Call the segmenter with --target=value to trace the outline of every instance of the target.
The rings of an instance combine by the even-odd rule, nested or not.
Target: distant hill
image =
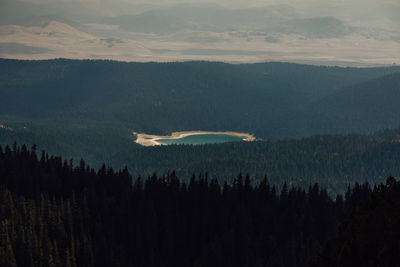
[[[301,124],[305,125],[305,133],[315,133],[316,131],[322,133],[345,133],[372,132],[381,129],[390,128],[400,124],[400,110],[398,104],[400,100],[400,73],[395,73],[381,77],[340,89],[300,110],[299,111],[294,123],[293,129],[302,128]]]
[[[153,32],[161,34],[166,34],[177,31],[192,30],[200,30],[220,32],[227,31],[232,31],[248,27],[256,28],[257,30],[265,28],[265,25],[278,23],[297,16],[295,9],[289,6],[283,5],[276,5],[258,8],[230,9],[222,8],[221,6],[208,4],[179,4],[166,7],[155,9],[138,14],[103,18],[105,23],[110,23],[119,25],[126,30],[132,31],[149,32]]]
[[[343,36],[352,32],[352,29],[341,21],[333,17],[315,17],[317,18],[296,19],[290,20],[286,22],[279,25],[275,30],[278,32],[293,34],[299,34],[311,38],[328,38],[339,37]]]
[[[397,16],[399,8],[398,4],[364,3],[362,10],[350,3],[325,3],[321,5],[306,3],[267,4],[263,6],[253,3],[243,6],[203,3],[136,3],[124,0],[114,1],[42,1],[2,0],[0,4],[0,57],[8,58],[36,60],[62,58],[77,59],[102,59],[138,62],[163,62],[195,60],[205,60],[241,63],[282,60],[301,63],[349,66],[366,66],[399,63],[395,56],[400,47],[400,35]],[[53,35],[47,35],[39,28],[53,22],[61,23],[73,28],[68,30],[86,34],[85,38],[65,37],[64,32],[54,31]],[[14,24],[20,26],[18,31],[12,32]],[[13,44],[21,49],[12,49]],[[36,53],[26,53],[31,49]]]
[[[103,21],[106,23],[118,25],[123,29],[128,31],[135,32],[145,32],[161,34],[166,34],[187,28],[189,26],[187,22],[176,16],[162,13],[162,12],[153,11],[149,11],[142,14],[134,15],[124,15],[116,17],[106,18]]]
[[[316,123],[316,127],[302,134],[303,125],[292,125],[291,117],[301,122],[299,108],[304,108],[304,118],[308,119],[307,106],[312,114],[317,114],[330,106],[326,104],[318,105],[319,101],[330,102],[328,95],[340,94],[340,88],[360,83],[398,71],[397,67],[383,68],[352,68],[322,67],[282,63],[272,63],[236,65],[210,62],[160,63],[127,63],[108,61],[82,61],[64,60],[30,61],[0,60],[0,117],[8,116],[27,121],[37,120],[43,122],[66,125],[89,125],[100,124],[129,129],[139,132],[163,134],[181,130],[229,130],[254,133],[258,138],[296,137],[318,133],[325,131],[323,127],[318,127],[318,118],[308,123]],[[364,132],[382,128],[379,121],[372,123],[364,118],[359,123],[358,132]],[[379,82],[370,82],[370,91],[378,90]],[[392,123],[386,123],[386,128],[399,126],[393,116]],[[381,78],[383,82],[390,83],[388,76]],[[352,110],[344,110],[341,114],[345,116]],[[347,131],[346,121],[340,129]],[[332,105],[338,105],[340,101],[333,100]]]
[[[263,140],[304,137],[317,134],[366,133],[385,128],[399,128],[397,108],[399,72],[399,67],[375,68],[353,68],[323,67],[284,63],[268,63],[236,65],[212,62],[158,63],[128,63],[109,61],[62,60],[34,61],[0,60],[0,124],[5,126],[0,131],[0,144],[11,144],[15,141],[30,145],[37,144],[39,149],[46,149],[50,153],[78,159],[83,157],[96,168],[105,162],[120,169],[126,164],[135,175],[163,172],[174,169],[185,178],[193,172],[205,171],[223,177],[231,177],[241,171],[251,173],[253,177],[262,178],[267,173],[274,182],[289,180],[296,184],[312,181],[316,177],[331,185],[333,190],[346,187],[349,181],[379,181],[379,176],[397,175],[396,164],[382,163],[383,158],[388,162],[398,158],[385,156],[386,151],[391,151],[391,155],[396,155],[397,147],[392,142],[398,140],[398,130],[386,131],[370,139],[364,136],[320,137],[298,140],[235,144],[212,145],[201,147],[176,147],[141,149],[134,142],[133,131],[157,134],[168,134],[174,131],[187,130],[203,130],[248,132]]]

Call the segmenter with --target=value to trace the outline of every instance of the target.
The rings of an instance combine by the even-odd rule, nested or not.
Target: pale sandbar
[[[213,131],[183,131],[179,132],[174,132],[169,136],[165,136],[153,135],[142,133],[133,132],[133,134],[137,137],[135,141],[137,143],[143,146],[152,146],[167,145],[162,143],[158,142],[158,140],[165,139],[180,139],[188,136],[195,135],[213,134],[228,135],[237,137],[241,137],[243,141],[254,141],[257,139],[252,135],[247,133],[243,133],[227,131],[223,132]]]

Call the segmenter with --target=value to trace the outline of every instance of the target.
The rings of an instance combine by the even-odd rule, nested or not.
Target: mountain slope
[[[337,91],[326,97],[313,103],[300,111],[297,116],[293,128],[301,128],[301,124],[305,125],[305,132],[310,133],[316,131],[322,133],[341,133],[370,132],[382,129],[400,126],[400,110],[398,104],[400,101],[400,73],[395,73],[389,75],[347,87]]]
[[[282,33],[293,34],[299,34],[308,38],[335,38],[343,36],[352,32],[350,27],[346,26],[343,22],[333,17],[316,17],[314,18],[300,19],[296,19],[290,20],[276,27],[275,31]]]
[[[139,132],[166,133],[178,130],[230,130],[251,132],[262,138],[285,136],[298,136],[297,132],[288,132],[286,116],[296,115],[298,106],[307,106],[312,100],[317,102],[327,95],[332,94],[341,87],[354,84],[390,73],[396,72],[399,68],[375,68],[367,69],[327,67],[317,67],[293,64],[271,63],[252,65],[235,65],[219,63],[195,62],[158,64],[159,63],[126,63],[107,61],[73,61],[69,60],[25,61],[0,60],[0,114],[17,117],[21,119],[49,121],[53,123],[81,124],[86,125],[96,123],[109,124],[132,129]],[[371,90],[380,84],[371,83]],[[317,128],[313,132],[317,132],[321,129]]]
[[[92,164],[98,166],[103,162],[112,163],[119,168],[126,164],[132,166],[136,156],[133,131],[154,134],[169,134],[174,131],[187,130],[237,131],[253,133],[257,138],[265,139],[308,136],[320,133],[368,132],[385,127],[397,128],[396,84],[399,67],[361,69],[357,68],[321,67],[284,63],[269,63],[236,65],[212,62],[156,63],[127,63],[111,61],[61,60],[34,61],[0,60],[0,124],[10,128],[1,129],[0,142],[10,144],[15,140],[20,143],[35,144],[51,153],[76,158],[85,157]],[[215,166],[223,158],[186,163],[179,166],[161,163],[158,170],[143,163],[141,169],[149,172],[181,167],[185,174],[191,169],[202,170],[206,168],[221,173]],[[256,172],[262,176],[266,173],[265,156],[257,157],[252,161],[234,161],[230,158],[224,158],[223,162],[235,162],[235,171]],[[388,102],[387,113],[373,112],[376,116],[371,118],[369,104],[377,102],[377,108],[382,109]],[[357,96],[364,87],[373,94],[361,103]],[[375,92],[382,85],[387,92],[387,100]],[[362,114],[353,119],[355,112]],[[239,150],[235,157],[243,156]],[[376,171],[367,177],[375,177]],[[355,94],[352,99],[346,94]]]
[[[111,54],[123,59],[125,54],[146,56],[151,52],[137,41],[111,37],[103,37],[85,32],[85,29],[79,30],[83,27],[73,27],[66,23],[57,21],[44,17],[31,18],[36,26],[6,25],[0,26],[0,57],[10,57],[34,59],[61,58],[59,57],[72,58],[98,58],[109,57]]]

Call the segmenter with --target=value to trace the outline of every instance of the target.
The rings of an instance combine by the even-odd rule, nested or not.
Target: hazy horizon
[[[350,1],[338,0],[331,1],[311,0],[271,0],[197,1],[185,0],[179,1],[77,0],[3,0],[0,4],[0,58],[43,59],[62,57],[69,58],[111,59],[126,61],[165,61],[204,60],[234,62],[285,61],[335,65],[383,65],[400,64],[400,2],[392,0],[354,0]]]

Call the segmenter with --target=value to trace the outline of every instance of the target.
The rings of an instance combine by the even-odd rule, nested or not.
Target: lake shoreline
[[[133,132],[133,134],[137,137],[135,142],[143,146],[155,146],[168,145],[158,142],[158,140],[165,139],[180,139],[188,136],[195,135],[204,135],[208,134],[223,135],[228,135],[237,137],[241,137],[243,141],[254,141],[257,139],[252,135],[247,133],[243,133],[230,131],[182,131],[178,132],[174,132],[170,134],[172,135],[167,136],[151,135],[149,134]]]

